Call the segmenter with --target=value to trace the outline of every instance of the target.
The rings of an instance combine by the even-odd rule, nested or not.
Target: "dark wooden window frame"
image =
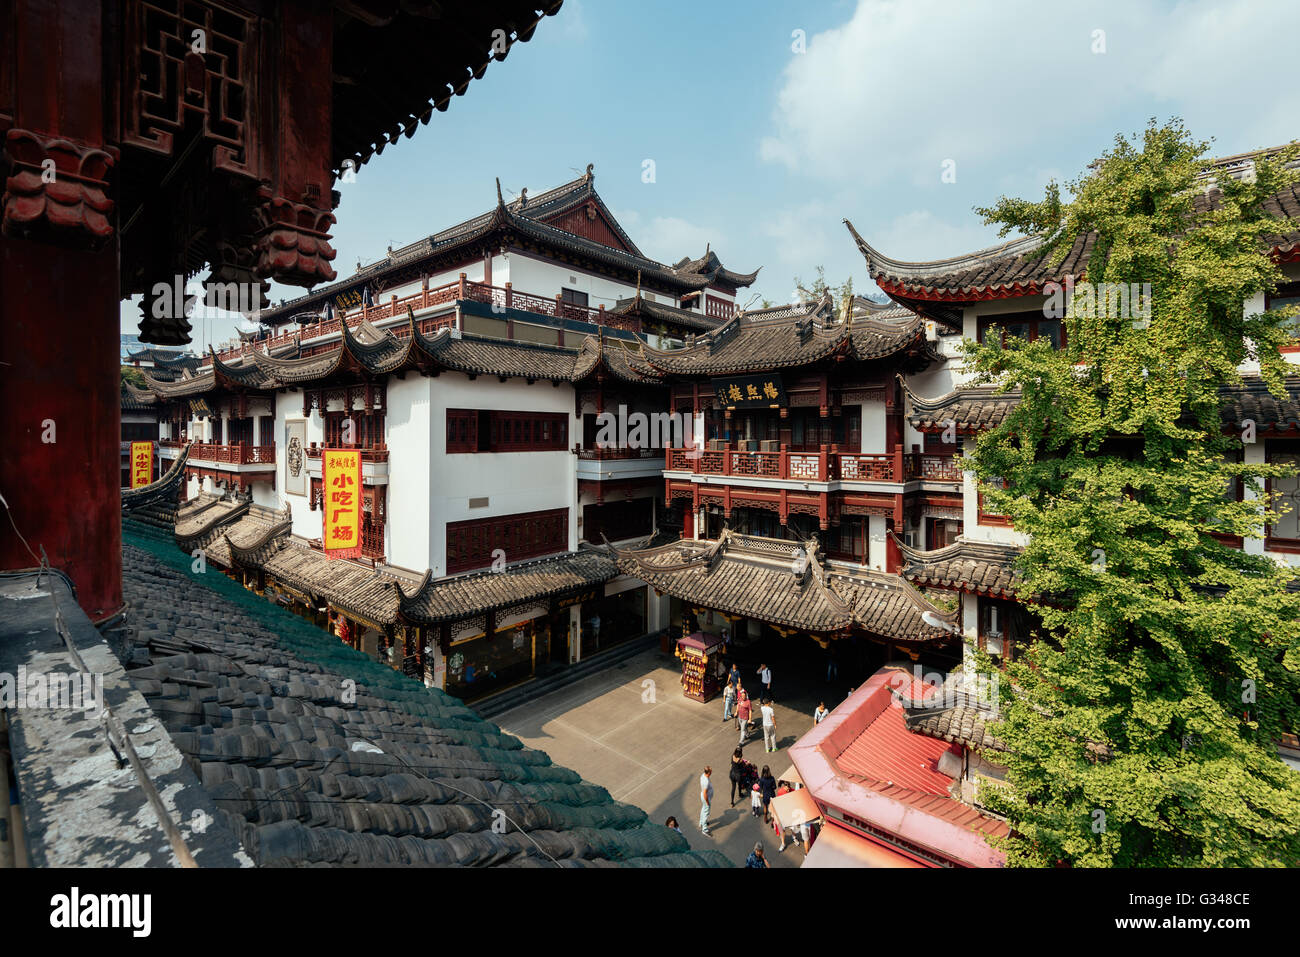
[[[446,528],[447,574],[491,567],[493,551],[499,549],[503,552],[507,563],[567,551],[569,519],[567,507],[540,511],[449,523]]]

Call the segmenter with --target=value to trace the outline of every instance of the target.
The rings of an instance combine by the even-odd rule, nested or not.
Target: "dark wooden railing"
[[[223,463],[240,465],[255,464],[275,464],[275,443],[267,445],[226,444],[208,443],[193,443],[190,454],[191,460],[204,461],[214,461]]]
[[[896,446],[892,453],[860,453],[842,452],[835,445],[822,447],[817,451],[791,451],[783,445],[778,452],[756,452],[736,450],[700,450],[688,448],[666,449],[665,469],[705,474],[817,481],[833,480],[895,482],[918,479],[941,481],[961,481],[961,473],[953,457],[904,452],[902,446]]]
[[[603,305],[595,308],[564,302],[560,296],[550,297],[515,291],[509,282],[500,287],[467,280],[462,273],[456,282],[418,291],[403,297],[391,296],[388,301],[361,306],[358,312],[313,324],[297,332],[287,332],[265,338],[247,341],[217,355],[223,361],[230,361],[256,351],[267,352],[299,336],[303,342],[339,333],[344,319],[352,329],[363,320],[373,322],[405,316],[407,309],[422,310],[463,300],[534,313],[555,318],[575,320],[633,332],[641,332],[640,320],[630,317],[607,314]],[[430,334],[454,321],[447,318],[417,320],[422,333]],[[405,336],[404,326],[391,330],[399,339]],[[201,364],[210,365],[211,357],[206,355]]]

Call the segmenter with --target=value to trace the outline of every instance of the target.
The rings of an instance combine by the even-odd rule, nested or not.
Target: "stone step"
[[[632,640],[624,642],[606,651],[600,652],[575,664],[562,667],[474,702],[468,705],[483,718],[490,719],[551,692],[572,684],[590,675],[617,665],[649,649],[659,647],[660,631]]]

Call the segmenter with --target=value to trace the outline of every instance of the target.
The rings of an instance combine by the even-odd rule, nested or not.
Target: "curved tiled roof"
[[[589,172],[584,176],[535,196],[521,206],[519,198],[507,204],[501,197],[499,183],[496,207],[453,226],[389,252],[385,258],[360,269],[346,279],[316,287],[312,292],[262,313],[263,321],[284,321],[304,310],[313,311],[332,295],[368,282],[381,291],[386,282],[400,281],[415,265],[491,239],[497,247],[501,239],[520,238],[618,270],[629,277],[639,275],[659,288],[688,292],[705,288],[715,279],[716,271],[695,272],[689,259],[675,268],[645,257],[619,224],[594,188],[594,176]],[[621,249],[544,222],[588,203],[595,206],[625,249]],[[744,286],[747,275],[726,273]]]
[[[943,548],[928,551],[911,548],[902,543],[895,534],[894,539],[903,559],[902,577],[918,585],[965,591],[995,597],[1015,597],[1020,576],[1013,563],[1023,550],[1016,546],[987,542],[977,542],[962,538]]]
[[[230,827],[251,858],[261,866],[369,865],[374,866],[726,866],[725,859],[715,851],[691,852],[683,836],[648,820],[643,810],[613,801],[607,793],[486,721],[451,696],[398,673],[221,575],[192,575],[188,561],[148,530],[129,524],[124,531],[124,596],[130,605],[128,679],[145,698],[220,810],[212,827]],[[504,808],[510,825],[502,834],[495,810]]]
[[[960,434],[969,434],[996,427],[1001,424],[1008,411],[1020,402],[1021,394],[1019,390],[1000,392],[998,386],[972,386],[955,389],[941,396],[931,399],[919,397],[909,389],[904,379],[899,376],[907,401],[907,419],[917,431],[930,432],[944,431],[951,426]]]
[[[692,260],[686,257],[673,264],[673,269],[681,273],[707,277],[710,282],[718,281],[736,287],[745,287],[753,284],[761,268],[749,273],[740,273],[729,270],[723,265],[715,252],[708,248],[702,257]]]
[[[122,411],[138,411],[150,409],[156,404],[157,396],[151,391],[147,389],[139,389],[124,379],[121,384],[121,398],[120,403]]]
[[[580,353],[575,349],[527,342],[495,339],[466,333],[457,334],[446,328],[439,330],[431,337],[417,331],[414,337],[416,348],[442,368],[474,375],[491,375],[560,381],[572,381]]]
[[[123,510],[143,508],[156,503],[169,500],[174,503],[183,482],[184,470],[191,446],[187,443],[168,470],[155,481],[144,486],[136,488],[122,488],[121,493],[121,506]]]
[[[707,331],[718,328],[725,320],[708,316],[702,313],[651,300],[639,295],[634,297],[617,300],[612,311],[613,314],[649,318],[667,325],[702,331]]]
[[[400,608],[404,619],[422,624],[435,624],[463,619],[525,603],[577,592],[617,577],[618,568],[613,559],[593,549],[583,549],[577,552],[527,561],[508,566],[500,572],[487,571],[434,580],[428,575],[413,592],[400,592]]]
[[[920,432],[940,432],[952,424],[959,434],[970,434],[997,427],[1018,403],[1022,395],[1020,390],[1000,392],[997,386],[971,386],[956,389],[933,399],[920,398],[902,382],[908,405],[907,419]],[[1300,376],[1289,376],[1284,380],[1285,398],[1274,395],[1259,375],[1245,375],[1242,383],[1225,386],[1220,390],[1224,428],[1230,431],[1240,431],[1246,421],[1253,421],[1258,432],[1300,433]]]
[[[835,322],[828,298],[817,302],[783,306],[737,315],[715,330],[698,337],[681,349],[661,350],[646,347],[632,362],[633,369],[647,374],[710,375],[768,371],[811,364],[834,355],[865,361],[887,357],[911,349],[919,350],[932,359],[940,359],[929,347],[922,318],[916,317],[906,323],[859,318],[844,322]]]
[[[796,541],[737,535],[726,529],[717,541],[685,539],[655,548],[614,551],[622,571],[688,603],[788,627],[818,632],[838,631],[855,625],[883,638],[903,642],[942,640],[949,632],[926,624],[921,617],[926,611],[951,624],[955,616],[935,606],[900,577],[875,570],[821,565],[815,538],[808,545],[814,560],[799,561],[804,546]]]

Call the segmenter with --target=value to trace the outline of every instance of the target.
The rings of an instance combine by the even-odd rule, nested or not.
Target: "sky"
[[[857,292],[877,293],[843,221],[846,217],[873,246],[894,259],[928,260],[963,254],[999,241],[973,210],[1006,195],[1038,199],[1049,180],[1067,184],[1122,134],[1137,134],[1150,119],[1177,116],[1220,157],[1300,138],[1300,113],[1285,85],[1267,80],[1291,62],[1293,0],[1105,0],[1059,4],[1033,0],[566,0],[558,15],[541,22],[531,42],[518,45],[409,140],[402,138],[342,184],[333,241],[340,280],[396,248],[492,208],[498,176],[508,200],[526,186],[531,196],[576,177],[592,162],[597,190],[645,255],[665,263],[701,256],[708,243],[730,269],[745,272],[762,267],[758,280],[740,299],[791,300],[797,276],[808,285],[821,265],[832,284],[851,278]],[[193,321],[195,349],[233,337],[237,320],[198,313]],[[136,332],[139,309],[124,302],[122,332]],[[274,285],[272,300],[293,299],[305,290]]]

